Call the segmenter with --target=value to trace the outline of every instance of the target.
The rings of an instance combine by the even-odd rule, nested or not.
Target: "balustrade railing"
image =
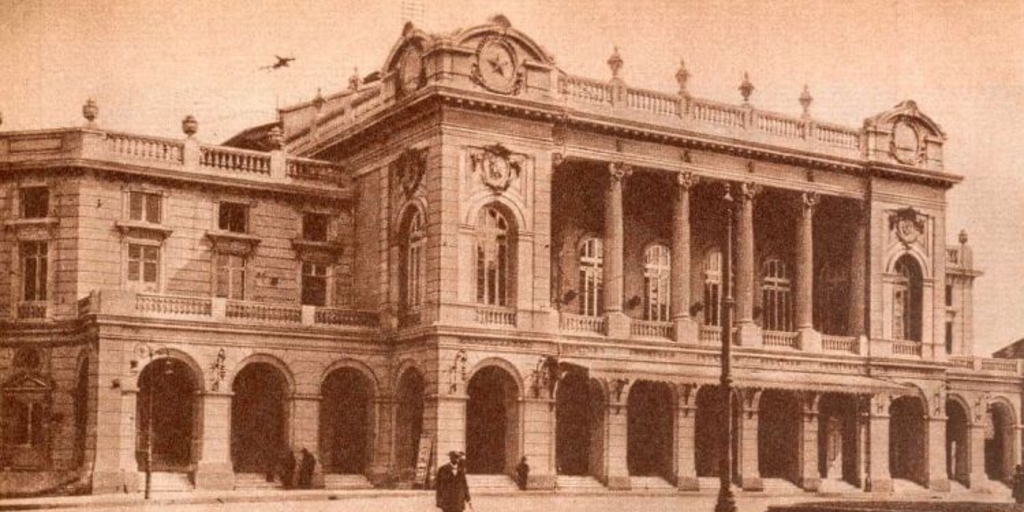
[[[296,157],[288,157],[286,164],[286,175],[290,178],[302,180],[308,180],[335,183],[340,183],[343,175],[341,171],[333,164],[326,162]]]
[[[858,344],[857,337],[849,336],[825,335],[821,336],[822,351],[839,352],[845,352],[854,354],[858,354]]]
[[[47,318],[48,302],[44,301],[28,301],[18,303],[16,308],[17,318],[28,320],[38,320]]]
[[[515,326],[517,318],[515,309],[500,308],[478,307],[475,312],[476,322],[482,324],[498,325]]]
[[[256,174],[269,175],[271,163],[269,154],[221,147],[202,147],[201,152],[201,166],[225,170],[246,172]]]
[[[314,320],[316,324],[333,325],[344,325],[366,327],[376,327],[378,324],[378,315],[368,312],[334,308],[319,307],[315,309]]]
[[[605,316],[591,316],[563,313],[559,317],[560,330],[574,332],[582,332],[603,334],[606,332],[605,325]]]
[[[135,135],[107,132],[106,137],[106,147],[109,152],[134,158],[140,158],[179,164],[183,162],[184,143],[180,141],[169,140]]]
[[[974,358],[970,357],[961,357],[953,356],[955,357],[950,357],[948,361],[951,366],[955,368],[970,370],[974,370]]]
[[[790,138],[803,138],[804,130],[804,123],[800,120],[789,118],[774,114],[759,112],[757,116],[757,129],[762,132],[774,135]]]
[[[694,101],[691,107],[691,112],[694,119],[698,121],[729,127],[743,127],[745,114],[744,109],[730,105],[719,104],[701,100],[702,101]]]
[[[635,110],[645,111],[662,115],[678,115],[680,111],[680,106],[681,98],[676,95],[672,95],[650,91],[646,91],[637,89],[628,89],[626,97],[628,107]]]
[[[168,295],[146,294],[139,293],[135,298],[135,308],[137,312],[161,315],[179,315],[212,316],[212,300],[207,297],[175,296]]]
[[[721,327],[712,325],[701,325],[699,331],[699,345],[721,345]]]
[[[922,345],[920,342],[899,340],[892,340],[892,354],[896,356],[922,356]]]
[[[1016,373],[1017,371],[1017,360],[1010,360],[990,359],[986,358],[981,360],[981,369],[984,371],[990,371]]]
[[[241,319],[252,321],[274,323],[302,323],[302,310],[300,306],[295,305],[252,302],[228,301],[226,307],[225,316],[228,318]]]
[[[631,321],[631,335],[639,337],[662,338],[671,339],[673,332],[673,322],[658,321],[638,320],[635,319]]]
[[[825,124],[816,124],[814,131],[816,140],[824,144],[851,149],[859,148],[860,132],[849,128]]]
[[[799,333],[795,332],[773,331],[766,331],[763,332],[763,341],[765,347],[787,348],[797,349]]]
[[[613,99],[614,90],[611,84],[603,81],[571,76],[565,76],[560,78],[559,83],[560,93],[569,98],[589,103],[602,104],[611,104]]]

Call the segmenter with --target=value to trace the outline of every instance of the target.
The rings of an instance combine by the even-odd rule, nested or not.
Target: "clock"
[[[923,160],[921,140],[918,130],[911,122],[906,119],[899,119],[893,124],[892,136],[890,144],[890,152],[895,159],[901,163],[912,165],[920,164]]]
[[[476,55],[476,61],[473,65],[472,78],[486,89],[505,94],[513,94],[518,92],[522,82],[520,67],[517,61],[515,51],[511,44],[503,38],[489,38],[482,41],[478,47]]]
[[[422,51],[417,46],[410,46],[401,56],[397,64],[398,76],[398,90],[402,93],[410,93],[418,89],[424,82]]]

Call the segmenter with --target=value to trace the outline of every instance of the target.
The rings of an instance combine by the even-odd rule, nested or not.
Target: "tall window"
[[[303,305],[321,306],[322,307],[326,305],[327,297],[328,265],[309,262],[302,262],[302,283],[301,300]]]
[[[133,191],[129,193],[129,218],[133,221],[142,221],[154,224],[160,224],[162,215],[162,196],[157,193],[152,193]]]
[[[657,244],[648,247],[644,254],[644,280],[645,284],[644,307],[644,320],[667,321],[670,317],[670,290],[671,258],[669,248],[663,245]]]
[[[817,297],[814,303],[816,323],[819,329],[823,334],[836,335],[842,335],[847,334],[847,308],[851,306],[848,302],[848,276],[844,269],[836,265],[826,263],[820,271],[817,289]]]
[[[245,294],[246,269],[244,256],[222,253],[216,254],[216,296],[236,300],[244,300]]]
[[[49,191],[47,187],[28,187],[20,189],[21,218],[44,218],[49,216]]]
[[[403,261],[402,267],[403,271],[402,280],[403,285],[402,296],[402,303],[408,311],[417,311],[422,304],[423,298],[424,276],[425,228],[422,211],[417,209],[413,212],[404,232]]]
[[[579,247],[579,259],[580,313],[589,316],[597,316],[603,312],[603,244],[601,238],[589,237],[582,240]]]
[[[508,221],[496,208],[488,206],[481,211],[477,226],[476,253],[476,303],[494,306],[509,306],[510,259],[512,250],[510,242],[511,234]]]
[[[22,242],[20,246],[23,291],[22,300],[27,301],[47,301],[48,252],[48,242]]]
[[[717,247],[713,247],[704,254],[703,268],[704,280],[704,325],[722,325],[722,251]]]
[[[793,331],[792,306],[792,287],[786,263],[776,258],[769,258],[764,263],[762,269],[762,322],[764,330],[777,331]]]
[[[248,223],[249,205],[238,203],[223,202],[219,204],[218,221],[218,228],[221,230],[238,233],[247,233]]]
[[[148,291],[155,291],[158,289],[159,265],[160,247],[156,246],[138,244],[128,244],[128,258],[127,279],[129,283],[133,283],[137,285],[141,288]]]
[[[904,340],[921,341],[921,315],[922,277],[920,269],[911,256],[902,256],[895,265],[896,278],[893,285],[893,337],[898,340]]]

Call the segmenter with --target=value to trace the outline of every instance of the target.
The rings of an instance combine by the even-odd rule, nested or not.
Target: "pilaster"
[[[680,342],[697,343],[698,326],[689,313],[691,301],[690,277],[692,272],[691,260],[690,190],[699,179],[690,172],[676,174],[676,195],[673,207],[673,223],[671,259],[671,295],[672,319],[674,324],[676,341]]]
[[[696,472],[695,441],[696,426],[695,422],[696,414],[696,386],[688,385],[679,385],[676,390],[674,448],[675,483],[679,489],[685,491],[699,491],[699,483]]]
[[[628,408],[626,402],[629,392],[628,383],[621,381],[617,381],[612,384],[607,403],[605,450],[605,483],[608,488],[614,490],[627,490],[631,488],[631,482],[627,464],[628,426]]]
[[[987,492],[988,488],[988,478],[985,469],[985,430],[983,425],[975,425],[968,426],[968,432],[969,442],[968,446],[970,471],[968,484],[970,489],[976,492]]]
[[[889,462],[889,433],[890,421],[889,408],[892,398],[885,394],[872,396],[868,417],[868,424],[869,434],[866,438],[869,456],[867,478],[867,490],[871,492],[880,493],[892,492],[893,486]]]
[[[819,422],[820,416],[818,406],[819,394],[808,392],[802,398],[801,453],[801,463],[800,486],[806,491],[817,491],[821,483],[820,473],[818,469],[819,449]]]
[[[200,434],[202,438],[201,453],[195,475],[195,485],[197,490],[229,490],[234,488],[234,474],[230,454],[230,422],[232,393],[208,392],[200,397],[202,406]]]
[[[945,465],[946,457],[946,424],[947,418],[943,416],[936,416],[927,419],[928,433],[928,449],[926,467],[928,471],[928,488],[933,491],[940,492],[947,492],[951,489]]]
[[[555,454],[555,400],[548,398],[523,398],[523,455],[527,457],[530,468],[528,483],[528,489],[554,489],[556,485]]]
[[[739,484],[745,491],[763,491],[763,483],[759,470],[759,448],[758,444],[759,416],[758,412],[760,394],[760,390],[741,390],[741,412],[738,423],[738,457],[736,471],[739,477]]]

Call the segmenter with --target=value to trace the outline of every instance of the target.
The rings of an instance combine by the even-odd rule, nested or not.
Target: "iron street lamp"
[[[732,446],[733,430],[732,420],[733,408],[731,362],[732,330],[734,301],[732,286],[732,236],[734,217],[734,201],[731,195],[731,184],[726,184],[724,199],[726,214],[726,231],[722,269],[722,285],[725,291],[721,314],[721,371],[720,382],[721,402],[725,411],[722,418],[720,458],[719,463],[720,485],[715,512],[736,512],[736,505],[731,488],[732,468]]]

